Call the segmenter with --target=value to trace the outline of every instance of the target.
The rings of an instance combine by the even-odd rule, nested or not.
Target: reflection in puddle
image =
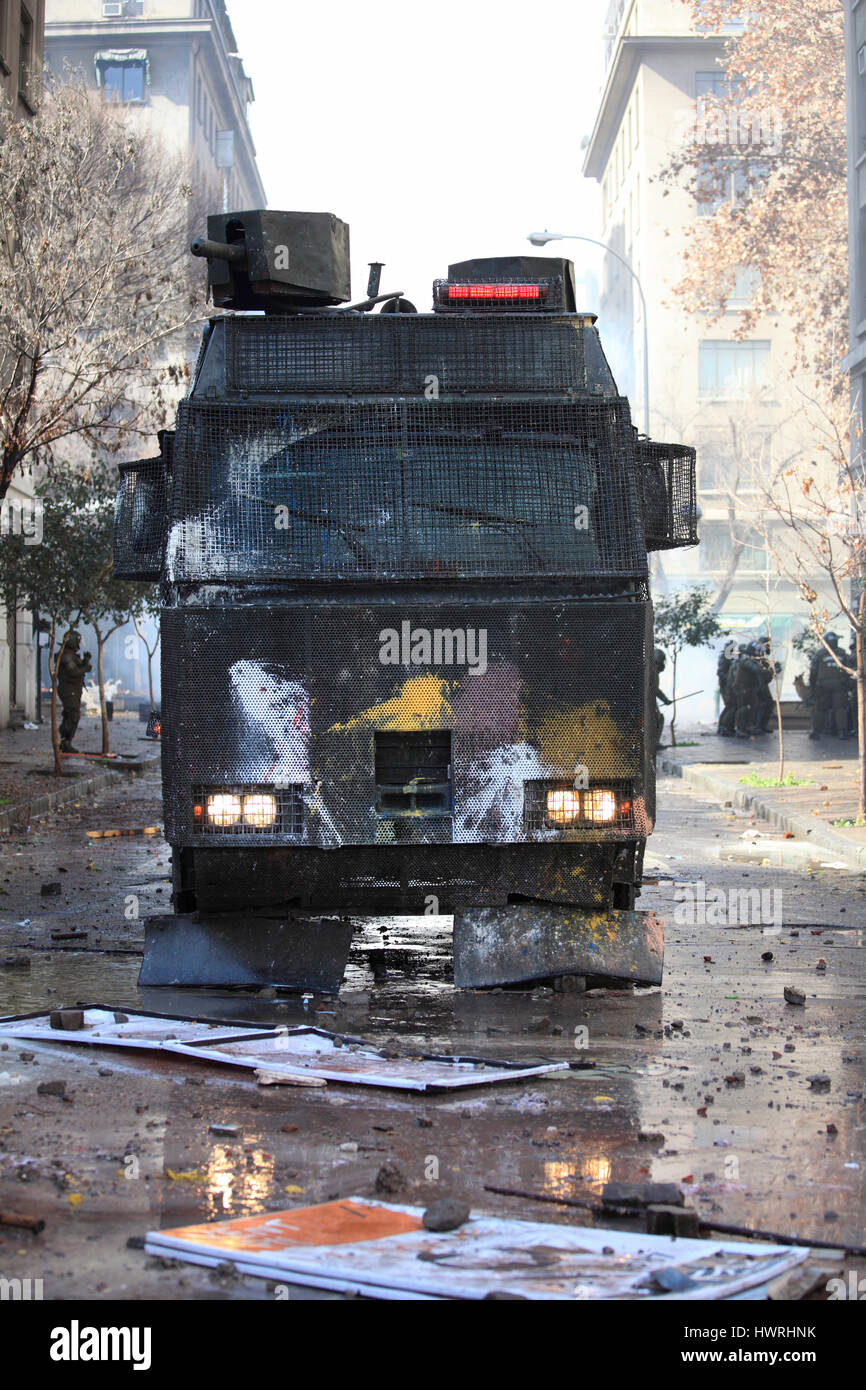
[[[240,1215],[262,1210],[272,1190],[275,1166],[273,1156],[256,1148],[252,1153],[241,1152],[238,1147],[215,1145],[204,1167],[206,1182],[206,1208],[209,1219],[229,1215]]]

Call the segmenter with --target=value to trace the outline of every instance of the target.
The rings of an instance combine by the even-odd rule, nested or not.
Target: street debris
[[[252,1069],[259,1084],[320,1085],[330,1081],[414,1091],[431,1091],[473,1087],[569,1070],[568,1062],[543,1062],[528,1066],[501,1060],[379,1049],[359,1038],[335,1034],[306,1024],[295,1027],[265,1027],[221,1021],[165,1016],[129,1009],[119,1022],[115,1009],[97,1004],[0,1020],[0,1036],[55,1041],[57,1029],[67,1034],[62,1041],[168,1052],[197,1060]]]
[[[90,839],[101,839],[131,837],[139,835],[146,836],[160,835],[163,827],[157,826],[133,828],[118,828],[99,830],[86,830],[86,836]]]
[[[434,1232],[445,1232],[459,1228],[469,1220],[471,1210],[468,1204],[451,1198],[443,1198],[434,1202],[425,1209],[422,1221],[425,1229]]]
[[[803,1006],[805,1003],[805,993],[801,990],[792,986],[786,986],[784,989],[784,997],[786,1002],[791,1005],[798,1006]]]
[[[0,1211],[0,1227],[6,1227],[27,1230],[36,1235],[40,1234],[45,1228],[45,1221],[41,1218],[37,1218],[22,1214]]]
[[[529,1299],[576,1300],[670,1298],[720,1300],[750,1292],[753,1297],[807,1260],[808,1253],[779,1246],[707,1241],[507,1219],[481,1214],[470,1215],[455,1231],[425,1230],[424,1209],[353,1197],[310,1207],[147,1233],[145,1254],[213,1267],[229,1260],[239,1274],[388,1299],[483,1299],[505,1293]]]

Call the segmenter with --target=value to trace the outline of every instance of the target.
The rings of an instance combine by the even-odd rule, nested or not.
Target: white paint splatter
[[[549,766],[542,759],[539,751],[527,743],[505,745],[482,755],[471,763],[466,776],[467,795],[458,809],[458,819],[463,831],[473,831],[479,838],[509,841],[523,840],[524,781],[542,779],[551,775]]]
[[[233,698],[249,728],[249,737],[241,739],[241,747],[250,746],[251,756],[241,775],[245,780],[288,785],[309,785],[311,781],[309,754],[309,697],[304,685],[281,676],[271,665],[256,660],[240,660],[230,667]]]

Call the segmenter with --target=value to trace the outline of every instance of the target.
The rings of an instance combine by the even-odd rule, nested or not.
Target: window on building
[[[765,388],[770,384],[771,342],[767,340],[728,341],[724,340],[704,340],[699,345],[699,396],[706,398],[714,397],[721,398],[742,397]]]
[[[734,285],[727,302],[729,308],[738,309],[748,308],[753,304],[756,292],[760,283],[760,273],[752,267],[740,267],[736,270]]]
[[[106,65],[103,74],[103,89],[106,99],[127,103],[144,101],[144,65],[136,64]]]
[[[141,49],[101,51],[94,56],[97,84],[102,90],[105,100],[123,103],[143,103],[146,98],[146,89],[150,81],[148,51]]]
[[[20,13],[18,91],[23,98],[29,98],[31,83],[31,75],[33,56],[33,20],[26,8],[22,5]]]
[[[760,427],[744,430],[738,419],[736,434],[729,426],[703,432],[697,442],[698,485],[701,493],[718,492],[728,495],[745,496],[757,493],[760,485],[769,475],[772,463],[772,433]]]
[[[759,189],[768,176],[768,165],[764,162],[735,156],[723,157],[703,162],[699,169],[697,183],[697,211],[699,216],[712,216],[723,206],[735,207],[741,205]]]

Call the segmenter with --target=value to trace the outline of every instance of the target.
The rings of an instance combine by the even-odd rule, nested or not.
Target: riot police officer
[[[753,735],[760,708],[761,692],[764,686],[762,669],[755,655],[754,644],[741,644],[739,649],[732,679],[734,696],[736,703],[736,721],[735,726],[737,738],[745,739]]]
[[[759,664],[763,683],[759,691],[758,710],[754,728],[756,734],[770,733],[769,723],[774,711],[775,700],[771,688],[775,677],[781,674],[782,666],[778,661],[774,662],[770,659],[772,648],[769,639],[765,638],[754,644],[754,655]]]
[[[664,716],[659,706],[659,701],[669,706],[673,701],[662,692],[659,685],[661,673],[666,668],[666,654],[659,648],[655,648],[653,652],[653,692],[656,705],[656,747],[659,746],[664,726]]]
[[[823,733],[834,729],[839,739],[847,738],[848,720],[847,708],[848,700],[847,689],[851,679],[838,663],[845,663],[846,655],[841,648],[839,636],[834,632],[826,632],[824,640],[826,644],[815,653],[810,666],[809,687],[813,700],[812,724],[809,739],[819,740]]]
[[[736,710],[736,702],[732,684],[732,676],[736,658],[736,645],[728,641],[718,657],[717,668],[718,686],[722,704],[718,725],[718,734],[722,737],[733,737],[735,732]]]
[[[91,656],[86,651],[82,658],[77,654],[82,638],[77,630],[72,629],[67,632],[59,665],[57,681],[58,695],[62,705],[62,718],[60,726],[60,748],[62,752],[73,753],[77,751],[72,742],[80,720],[82,694],[85,674],[91,670]]]

